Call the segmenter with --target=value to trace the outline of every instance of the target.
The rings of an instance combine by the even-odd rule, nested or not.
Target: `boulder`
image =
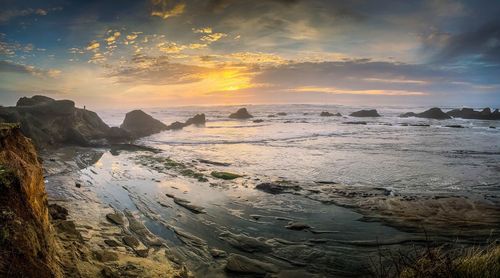
[[[238,111],[229,115],[229,118],[236,119],[246,119],[254,117],[250,114],[249,113],[246,108],[240,108]]]
[[[380,117],[380,116],[377,111],[378,110],[372,109],[370,110],[362,110],[351,113],[350,116],[355,117]]]
[[[134,110],[127,113],[123,122],[121,128],[129,132],[134,138],[138,138],[151,135],[168,129],[168,127],[164,124],[158,120],[147,114],[141,110]]]
[[[402,114],[398,117],[415,117],[432,119],[436,119],[440,120],[445,119],[450,119],[451,117],[447,114],[443,112],[440,108],[432,108],[430,109],[425,111],[421,113],[416,113],[410,112]]]

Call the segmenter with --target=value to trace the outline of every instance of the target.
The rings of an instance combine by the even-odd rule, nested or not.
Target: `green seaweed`
[[[232,180],[243,176],[236,174],[228,172],[224,172],[212,171],[210,175],[216,178],[227,180]]]
[[[201,182],[207,182],[208,180],[203,173],[201,173],[189,168],[186,164],[176,161],[170,158],[161,157],[155,156],[143,155],[138,157],[138,160],[141,165],[152,168],[159,171],[169,170],[173,170],[177,172],[181,175],[187,177],[196,179]]]

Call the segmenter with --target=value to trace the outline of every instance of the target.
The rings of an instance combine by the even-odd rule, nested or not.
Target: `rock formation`
[[[13,123],[20,123],[21,129],[24,135],[32,139],[36,145],[41,147],[50,145],[71,144],[86,146],[94,144],[106,138],[110,129],[99,117],[96,113],[85,109],[76,108],[74,102],[69,100],[56,100],[42,96],[35,96],[31,98],[24,97],[20,99],[15,107],[4,107],[0,108],[0,122]]]
[[[246,108],[240,108],[238,111],[229,115],[229,118],[236,119],[246,119],[254,117],[250,114],[249,113]]]
[[[380,116],[377,111],[378,110],[372,109],[370,110],[362,110],[351,113],[350,116],[355,117],[380,117]]]
[[[475,111],[474,109],[468,108],[464,108],[460,109],[455,109],[445,113],[452,117],[457,118],[472,119],[493,120],[500,120],[500,111],[496,108],[492,113],[490,108],[485,108],[481,111]]]
[[[0,124],[0,277],[63,277],[56,254],[56,246],[54,232],[49,220],[47,201],[43,179],[43,172],[34,147],[30,140],[23,136],[18,125],[8,124]]]
[[[416,113],[410,112],[402,114],[398,117],[404,117],[402,118],[410,117],[414,117],[425,118],[442,120],[443,119],[450,119],[451,117],[445,113],[439,108],[432,108],[430,109],[425,111],[421,113]]]
[[[168,127],[163,123],[142,111],[143,110],[134,110],[127,113],[123,122],[120,127],[125,130],[131,134],[133,138],[138,138],[148,136],[168,129]]]

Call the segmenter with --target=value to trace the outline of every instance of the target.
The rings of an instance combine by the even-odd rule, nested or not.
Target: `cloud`
[[[46,70],[37,68],[33,66],[29,65],[24,65],[11,62],[7,61],[0,61],[0,72],[9,73],[28,74],[39,77],[47,77],[54,78],[60,75],[61,71],[60,70],[52,69]]]
[[[206,41],[204,42],[212,43],[217,41],[221,39],[222,38],[227,36],[227,34],[221,33],[214,33],[206,35],[201,38],[201,41]]]
[[[117,31],[115,32],[110,36],[105,39],[108,45],[114,44],[116,41],[117,40],[118,40],[121,35],[121,33]]]
[[[204,28],[200,28],[198,29],[192,28],[192,29],[194,33],[211,34],[213,31],[211,27],[202,27]]]
[[[53,8],[49,8],[45,9],[39,8],[35,9],[31,8],[25,9],[7,9],[0,11],[0,23],[4,23],[18,17],[22,17],[26,16],[35,15],[45,16],[50,12],[63,10],[62,9],[61,7],[55,7]]]
[[[443,44],[436,56],[434,56],[434,60],[438,62],[456,61],[462,58],[466,58],[478,59],[487,63],[500,64],[500,20],[495,20],[484,24],[473,30],[454,35],[449,35]]]
[[[186,6],[186,4],[182,2],[177,1],[165,0],[152,0],[152,10],[151,15],[160,17],[164,19],[168,19],[168,18],[177,16],[183,14]]]
[[[117,83],[130,83],[139,84],[162,85],[190,83],[199,81],[203,79],[202,73],[203,74],[209,71],[210,69],[196,66],[170,62],[169,58],[165,56],[152,57],[140,54],[136,54],[126,65],[120,66],[113,69],[108,73],[107,77],[115,78]]]
[[[100,43],[97,41],[94,40],[89,43],[88,44],[86,48],[87,51],[97,51],[99,48],[100,47]]]

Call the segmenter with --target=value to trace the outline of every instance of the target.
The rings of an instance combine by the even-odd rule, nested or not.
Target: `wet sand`
[[[379,246],[397,249],[411,248],[415,244],[422,244],[430,239],[435,244],[450,242],[465,244],[492,235],[498,238],[498,199],[493,196],[427,196],[423,194],[399,195],[384,189],[351,187],[329,181],[307,184],[262,176],[244,176],[231,179],[222,179],[212,173],[226,171],[231,162],[199,160],[184,162],[167,154],[141,148],[89,149],[64,148],[54,152],[42,154],[46,171],[46,188],[51,201],[69,209],[69,216],[82,236],[83,246],[94,259],[80,267],[94,273],[107,265],[125,270],[129,264],[158,273],[183,272],[183,266],[199,277],[223,277],[244,274],[263,276],[267,273],[278,277],[337,276],[351,276],[365,274],[371,259],[376,258]],[[102,251],[111,251],[118,254],[119,259],[109,262],[102,262]],[[113,245],[110,240],[117,242],[119,246],[111,247],[105,241]]]

